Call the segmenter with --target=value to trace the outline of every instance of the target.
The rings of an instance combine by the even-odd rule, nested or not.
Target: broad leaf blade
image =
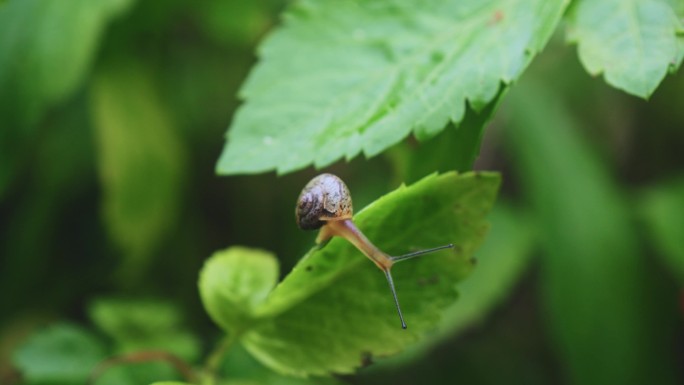
[[[493,309],[508,297],[530,263],[534,245],[533,239],[534,231],[529,215],[506,204],[498,201],[489,216],[491,228],[483,244],[475,253],[476,263],[472,272],[464,281],[458,284],[459,299],[445,311],[437,329],[399,355],[381,361],[379,366],[373,367],[373,370],[392,370],[422,356],[447,338],[460,333],[491,315]]]
[[[684,26],[672,6],[666,0],[579,0],[574,5],[568,16],[568,39],[578,44],[579,57],[587,71],[593,75],[603,74],[608,84],[632,94],[645,98],[651,95],[668,71],[676,69],[680,66],[684,52]]]
[[[536,52],[542,48],[558,22],[567,2],[563,0],[469,1],[435,1],[418,3],[402,0],[374,1],[335,1],[323,2],[308,0],[294,3],[284,17],[284,25],[269,36],[259,49],[260,60],[240,92],[246,102],[236,113],[216,171],[221,174],[251,173],[273,170],[283,174],[312,164],[322,167],[344,157],[349,159],[362,152],[368,156],[375,155],[413,133],[420,139],[432,138],[451,121],[457,123],[463,119],[467,100],[479,111],[495,99],[502,83],[509,83],[517,78]]]
[[[403,187],[379,199],[354,217],[357,225],[378,246],[390,254],[398,254],[413,250],[453,242],[457,248],[399,264],[392,269],[397,290],[408,325],[408,330],[402,330],[384,274],[344,239],[334,239],[321,250],[315,250],[305,256],[260,308],[263,319],[242,338],[244,346],[261,361],[277,371],[298,375],[321,375],[331,373],[350,373],[370,355],[386,355],[398,352],[438,323],[443,310],[456,300],[455,284],[469,272],[472,266],[470,257],[485,235],[487,228],[485,217],[494,200],[499,182],[498,175],[487,173],[471,173],[459,176],[453,173],[432,175],[408,187]]]

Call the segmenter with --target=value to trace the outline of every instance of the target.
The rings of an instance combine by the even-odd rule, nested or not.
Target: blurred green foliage
[[[513,384],[683,383],[681,364],[684,260],[684,129],[684,75],[677,71],[684,56],[682,0],[482,1],[434,2],[417,9],[412,1],[383,1],[367,13],[355,2],[335,13],[337,2],[230,1],[0,0],[0,384],[84,384],[95,372],[97,384],[335,384],[422,383]],[[315,122],[326,130],[280,152],[269,152],[260,136],[252,148],[235,147],[235,154],[250,154],[262,164],[242,161],[241,170],[290,170],[322,164],[348,182],[357,211],[403,183],[413,183],[436,171],[498,170],[503,174],[502,198],[490,213],[491,233],[474,255],[478,261],[469,277],[458,283],[459,301],[442,301],[404,283],[450,259],[439,256],[397,272],[399,297],[406,300],[408,322],[444,315],[435,330],[402,335],[381,272],[338,240],[321,250],[334,280],[317,282],[287,274],[312,247],[315,235],[297,230],[292,213],[299,190],[317,171],[310,168],[288,175],[215,176],[226,127],[231,120],[241,134],[303,135],[296,122]],[[385,205],[364,226],[371,238],[397,252],[414,245],[396,230],[411,222],[419,227],[412,233],[423,247],[443,240],[448,221],[430,214],[416,223],[416,212],[390,227],[379,220],[402,208]],[[233,244],[269,250],[266,268],[256,262],[211,277],[213,288],[236,288],[203,307],[198,288],[199,272],[210,255]],[[328,293],[258,323],[237,313],[228,304],[264,300],[276,278],[286,278],[288,290]],[[353,321],[347,331],[325,315],[343,316],[348,308],[366,312],[373,346],[351,366],[331,350],[360,330]],[[369,365],[354,375],[303,379],[273,373],[269,353],[315,368],[347,372],[358,364]],[[353,261],[364,278],[346,307],[331,302],[326,284],[356,284],[333,269]],[[390,89],[363,82],[374,71],[390,67],[399,58],[401,77]],[[232,318],[255,330],[247,347],[230,343]],[[288,109],[276,103],[303,101],[314,103],[338,102],[327,109]],[[419,53],[427,41],[453,54],[453,63],[433,51],[423,62]],[[268,275],[265,287],[250,291],[249,268]],[[374,356],[381,346],[408,348],[390,360]],[[365,92],[334,99],[360,81]],[[455,280],[460,265],[448,265],[440,273]],[[345,28],[370,26],[364,33],[345,38]],[[324,66],[334,82],[314,81]],[[282,338],[294,329],[311,339]],[[287,93],[268,93],[284,79]],[[377,121],[384,116],[392,123],[369,131]],[[429,77],[421,95],[413,86]],[[326,353],[324,362],[314,362],[316,350]],[[238,114],[238,95],[247,99],[242,112]],[[446,27],[454,36],[434,39]],[[371,159],[350,158],[358,154],[377,155]],[[279,124],[291,124],[292,130],[280,132]],[[414,64],[400,60],[409,51]]]

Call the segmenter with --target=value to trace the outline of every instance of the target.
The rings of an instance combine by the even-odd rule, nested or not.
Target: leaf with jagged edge
[[[568,1],[564,0],[488,0],[415,2],[406,0],[364,1],[326,1],[304,0],[292,4],[283,17],[284,21],[259,47],[260,62],[253,68],[239,95],[246,101],[235,114],[217,169],[218,174],[256,173],[273,170],[283,174],[311,165],[322,167],[343,158],[350,159],[362,152],[367,156],[375,155],[412,133],[420,140],[431,138],[443,130],[449,122],[460,123],[466,110],[466,100],[477,112],[496,101],[502,83],[507,84],[517,79],[536,53],[542,49],[559,21]]]
[[[577,0],[568,15],[568,40],[577,44],[580,60],[587,71],[593,75],[603,74],[606,82],[615,87],[642,98],[648,98],[662,81],[668,71],[672,72],[678,69],[684,56],[684,24],[676,12],[681,12],[682,6],[677,7],[675,1],[659,0]]]
[[[384,274],[344,239],[335,238],[321,249],[312,249],[268,296],[249,311],[253,321],[241,337],[241,341],[248,351],[264,364],[281,373],[305,376],[353,372],[368,356],[394,354],[415,341],[439,322],[441,314],[457,297],[455,284],[466,276],[472,267],[471,255],[483,239],[488,227],[485,218],[494,201],[500,180],[497,173],[468,173],[461,175],[452,172],[440,175],[433,174],[410,186],[403,186],[376,201],[357,214],[354,219],[360,229],[380,248],[393,255],[452,242],[456,248],[399,264],[393,270],[398,294],[408,326],[408,330],[402,330]],[[245,311],[235,306],[235,301],[215,302],[211,306],[230,314]],[[241,330],[245,322],[220,323],[229,333]],[[232,272],[233,277],[257,274],[257,271]],[[202,278],[212,273],[206,270],[214,265],[210,259],[202,273]],[[200,282],[203,299],[210,295]],[[212,286],[211,291],[221,290],[221,284]],[[227,280],[222,284],[228,287],[235,285]]]

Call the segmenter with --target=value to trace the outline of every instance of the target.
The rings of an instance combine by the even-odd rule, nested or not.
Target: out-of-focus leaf
[[[653,188],[646,193],[641,204],[641,211],[653,243],[668,264],[673,274],[676,274],[680,281],[684,283],[684,180],[680,179],[673,182]]]
[[[233,247],[216,253],[204,264],[199,282],[200,294],[205,308],[214,321],[230,333],[239,333],[253,323],[254,313],[257,306],[264,301],[277,282],[278,278],[278,263],[275,257],[270,253],[260,250],[241,247]]]
[[[110,21],[126,11],[134,0],[12,0],[0,6],[0,121],[2,125],[0,132],[0,197],[10,182],[16,175],[21,164],[26,161],[26,153],[32,150],[28,142],[36,137],[31,135],[31,130],[51,105],[57,104],[72,95],[86,77],[104,31]]]
[[[476,265],[469,277],[458,285],[459,300],[447,309],[437,329],[418,343],[399,355],[382,361],[380,368],[389,368],[404,364],[425,353],[429,349],[445,339],[458,333],[488,316],[491,310],[505,299],[528,265],[532,254],[533,240],[533,230],[529,216],[498,201],[490,215],[491,229],[481,248],[475,251]]]
[[[39,139],[30,144],[30,152],[23,154],[27,166],[24,178],[26,189],[5,220],[12,224],[4,231],[0,230],[0,253],[3,257],[0,269],[0,278],[3,288],[0,292],[0,307],[8,314],[26,306],[26,299],[16,293],[22,293],[41,302],[33,302],[54,305],[60,291],[71,291],[89,280],[85,279],[68,279],[84,272],[77,272],[73,275],[57,277],[54,267],[65,264],[64,260],[57,260],[58,251],[53,248],[55,244],[61,245],[68,241],[63,238],[66,223],[73,223],[73,217],[64,215],[69,204],[75,203],[91,185],[94,168],[92,160],[94,154],[91,131],[88,122],[88,115],[81,103],[74,103],[52,115],[53,119]],[[59,281],[59,289],[46,293],[44,288]]]
[[[606,81],[613,86],[635,95],[645,98],[651,95],[668,71],[679,69],[684,53],[684,26],[671,5],[665,0],[577,0],[568,15],[568,40],[578,44],[579,57],[587,71],[593,75],[603,74]]]
[[[188,361],[192,361],[198,358],[200,350],[199,340],[191,333],[183,328],[179,310],[170,303],[157,300],[125,299],[98,299],[92,303],[89,309],[90,317],[99,328],[115,341],[117,353],[125,353],[141,351],[159,350],[174,354]]]
[[[12,0],[0,7],[0,116],[3,122],[3,131],[34,123],[39,118],[46,107],[69,96],[85,77],[104,29],[109,22],[128,8],[133,0]]]
[[[468,173],[460,176],[453,172],[441,175],[432,175],[408,187],[403,186],[373,203],[355,216],[356,225],[377,245],[392,255],[451,242],[457,245],[455,249],[397,265],[393,270],[397,290],[408,325],[407,331],[401,328],[387,283],[382,273],[345,239],[335,238],[320,250],[315,249],[308,253],[253,313],[260,318],[242,337],[241,341],[250,353],[266,365],[279,372],[298,375],[326,375],[330,373],[350,373],[371,355],[384,355],[396,353],[415,341],[427,330],[439,322],[442,311],[456,300],[455,284],[467,274],[472,266],[470,257],[483,239],[487,229],[485,217],[494,200],[499,183],[498,175],[490,173]],[[226,312],[236,311],[232,303],[227,301],[223,305]]]
[[[567,4],[566,0],[464,1],[451,2],[435,1],[417,3],[403,0],[368,1],[334,1],[322,2],[310,0],[293,3],[284,15],[284,25],[269,36],[259,48],[260,63],[253,69],[240,94],[246,101],[235,115],[216,171],[221,174],[256,173],[270,170],[285,173],[311,165],[322,167],[344,157],[350,159],[362,152],[367,156],[375,155],[412,133],[421,141],[440,133],[449,122],[461,122],[466,109],[466,99],[478,111],[486,107],[498,94],[501,83],[508,83],[516,79],[534,56],[545,44],[558,22]]]
[[[89,333],[75,326],[66,324],[57,324],[37,333],[14,353],[13,362],[21,372],[23,377],[30,383],[84,384],[90,373],[100,360],[105,357],[104,349],[100,341]]]
[[[569,372],[572,383],[587,385],[612,383],[629,384],[657,383],[666,384],[673,382],[673,369],[669,344],[662,335],[669,325],[659,313],[657,302],[662,296],[646,261],[639,253],[636,230],[630,225],[630,217],[626,205],[606,170],[578,135],[578,129],[556,94],[550,92],[548,87],[528,85],[527,89],[518,87],[510,97],[510,128],[506,132],[524,191],[535,209],[544,251],[542,262],[541,288],[551,335]]]
[[[185,150],[166,108],[152,83],[150,74],[143,67],[128,63],[119,63],[98,71],[92,89],[92,103],[99,155],[99,171],[104,191],[104,210],[106,225],[112,237],[126,253],[121,272],[126,280],[135,283],[149,262],[149,258],[172,228],[178,213],[182,195],[181,189],[185,171]]]
[[[201,20],[200,25],[208,36],[217,41],[223,43],[239,45],[253,45],[255,41],[266,29],[273,20],[272,19],[274,1],[262,0],[252,1],[220,1],[204,2],[197,5],[198,15]]]

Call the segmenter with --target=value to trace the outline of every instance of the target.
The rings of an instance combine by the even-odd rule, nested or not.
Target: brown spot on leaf
[[[500,10],[496,10],[493,14],[488,24],[490,25],[494,25],[497,24],[502,21],[504,17],[504,13]]]
[[[439,281],[439,275],[435,274],[431,276],[426,278],[422,277],[417,280],[418,285],[422,287],[430,285],[434,285],[438,283]]]
[[[370,352],[362,352],[361,355],[361,362],[360,360],[361,367],[367,367],[374,363],[372,355]]]

